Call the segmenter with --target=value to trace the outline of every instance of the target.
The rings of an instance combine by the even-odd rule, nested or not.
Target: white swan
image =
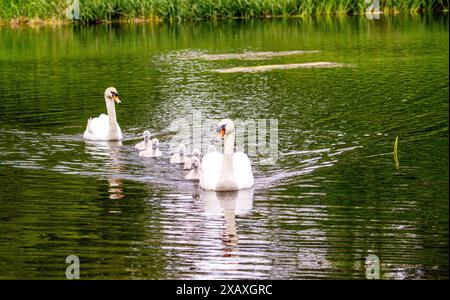
[[[192,168],[192,158],[196,157],[199,158],[200,158],[201,153],[198,149],[194,149],[192,153],[192,157],[190,159],[186,160],[184,164],[183,169],[187,170]]]
[[[156,138],[155,138],[151,140],[152,141],[148,144],[151,145],[151,146],[144,150],[139,152],[139,157],[158,157],[162,156],[162,154],[159,148],[159,140]]]
[[[210,152],[205,154],[201,162],[202,171],[199,186],[205,190],[224,191],[232,191],[250,188],[254,185],[254,179],[251,166],[251,162],[246,154],[242,152],[234,152],[235,130],[234,123],[228,119],[224,119],[218,123],[217,131],[220,137],[224,139],[224,154],[216,152]]]
[[[185,177],[186,180],[200,180],[201,165],[200,160],[198,157],[194,156],[191,159],[193,169],[189,171],[189,172]]]
[[[184,144],[180,144],[177,150],[179,152],[172,155],[170,161],[171,164],[184,164],[189,158],[185,156],[186,150],[186,146],[185,148]]]
[[[152,139],[152,143],[153,155],[152,157],[161,157],[162,155],[162,153],[159,148],[159,140],[157,138],[153,138],[155,139]]]
[[[144,140],[145,141],[140,142],[135,145],[135,148],[142,151],[148,149],[146,148],[151,148],[152,145],[151,144],[150,138],[151,136],[150,132],[147,130],[145,130],[143,134]]]
[[[122,133],[116,118],[115,103],[113,102],[121,103],[118,93],[116,89],[110,86],[104,93],[107,110],[108,115],[102,114],[98,117],[94,118],[90,118],[87,123],[86,129],[83,135],[83,138],[88,140],[105,141],[113,141],[122,140]]]

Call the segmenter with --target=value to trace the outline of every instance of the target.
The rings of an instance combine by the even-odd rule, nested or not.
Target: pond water
[[[379,258],[382,279],[448,279],[449,264],[448,124],[449,62],[448,16],[399,16],[374,20],[356,17],[162,25],[118,25],[0,28],[0,229],[0,279],[65,279],[67,255],[78,255],[81,279],[300,279],[307,278],[366,279],[366,257],[372,253]],[[278,147],[276,159],[269,165],[258,151],[251,156],[256,183],[252,190],[225,195],[201,191],[196,183],[183,180],[186,171],[169,163],[169,141],[179,134],[170,127],[176,122],[200,114],[205,119],[217,121],[224,117],[243,120],[277,119]],[[124,138],[121,144],[89,143],[81,139],[87,119],[106,112],[103,92],[109,85],[117,88],[123,101],[115,107]],[[146,128],[159,139],[164,156],[159,159],[141,159],[133,147]],[[267,65],[300,64],[329,61],[343,67],[277,69],[258,72],[220,72],[216,70]],[[282,51],[314,51],[289,55],[233,56],[217,59],[204,59],[210,55]],[[393,156],[393,145],[398,135],[398,156]]]

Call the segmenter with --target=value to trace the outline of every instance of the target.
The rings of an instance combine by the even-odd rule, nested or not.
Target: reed
[[[369,5],[363,0],[79,0],[81,22],[89,23],[103,21],[123,21],[139,19],[143,20],[178,21],[202,20],[243,19],[265,17],[279,17],[339,15],[363,14]],[[67,5],[67,0],[1,0],[0,5],[0,20],[9,20],[50,19],[61,20],[66,18],[65,12]],[[419,13],[441,11],[448,11],[449,0],[380,0],[380,9],[385,13],[403,12],[408,13]]]
[[[398,150],[398,136],[397,136],[394,143],[393,154],[395,163],[397,170],[399,167]]]

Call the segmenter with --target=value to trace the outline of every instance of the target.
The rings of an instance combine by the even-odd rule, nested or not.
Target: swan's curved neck
[[[234,150],[235,133],[234,132],[225,136],[224,141],[224,156],[233,156]]]
[[[236,190],[237,188],[237,184],[235,179],[233,165],[234,145],[235,137],[235,133],[230,133],[225,136],[224,141],[224,153],[221,173],[217,188],[217,190],[225,191]]]
[[[114,101],[111,101],[105,98],[108,116],[109,118],[109,134],[108,134],[110,139],[118,138],[118,127],[116,115],[115,106]]]

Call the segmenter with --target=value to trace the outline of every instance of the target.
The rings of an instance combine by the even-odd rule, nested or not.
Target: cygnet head
[[[216,152],[216,147],[213,145],[209,145],[208,150],[208,152]]]
[[[201,154],[200,150],[196,149],[194,149],[192,153],[192,156],[195,157],[199,157]]]
[[[223,138],[227,135],[231,134],[235,132],[235,127],[233,121],[229,119],[223,119],[223,120],[219,122],[216,128],[217,133],[219,134],[219,138]]]
[[[200,165],[200,161],[198,157],[195,156],[191,158],[191,162],[194,169],[197,169]]]
[[[115,88],[114,87],[110,87],[105,90],[105,97],[106,101],[115,101],[117,103],[121,103],[121,100],[119,98],[119,94]]]
[[[180,144],[178,148],[179,155],[182,156],[185,154],[186,150],[186,148],[184,144]]]
[[[143,134],[144,140],[147,141],[149,140],[151,135],[150,132],[151,131],[145,130]]]
[[[156,138],[154,138],[150,141],[152,141],[152,148],[154,149],[158,149],[159,145],[159,140]]]

